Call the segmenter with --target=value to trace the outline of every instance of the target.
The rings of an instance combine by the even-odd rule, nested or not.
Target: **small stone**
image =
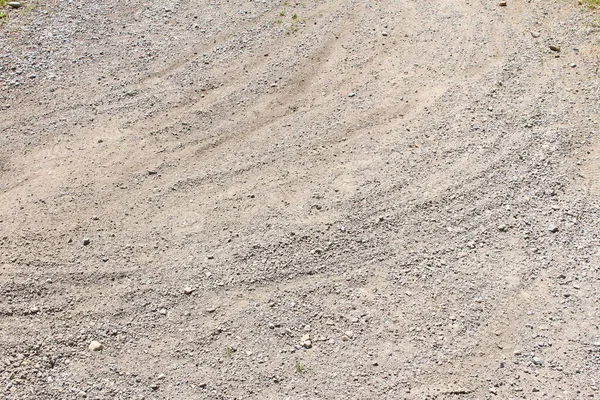
[[[167,310],[164,308],[162,308],[158,310],[159,314],[164,315],[168,314],[167,313]]]
[[[373,361],[372,364],[372,365],[376,367],[377,366],[379,365],[377,361]]]
[[[576,68],[577,66],[577,64],[573,63],[571,63],[570,66],[572,68]]]
[[[92,220],[97,221],[99,220],[99,217],[97,215],[93,215],[95,216],[92,216]]]
[[[347,331],[345,332],[345,336],[346,336],[350,339],[352,339],[354,335],[353,332],[354,331]]]
[[[506,232],[508,229],[506,225],[504,224],[502,224],[498,226],[498,230],[502,232]]]
[[[158,375],[157,378],[159,380],[165,379],[166,375],[161,373],[161,374]]]
[[[7,5],[12,8],[14,8],[16,9],[21,7],[23,5],[19,2],[14,1],[12,2],[8,2]]]
[[[92,341],[89,345],[89,350],[94,351],[99,351],[103,349],[103,345],[100,342],[96,341]]]
[[[194,289],[190,287],[185,287],[183,291],[184,293],[184,294],[188,295],[193,293],[194,291]]]
[[[149,169],[151,170],[146,171],[148,172],[148,175],[156,175],[158,172],[155,170]]]
[[[533,363],[536,365],[540,365],[540,367],[543,363],[543,360],[541,358],[537,357],[533,357]]]
[[[275,324],[271,323],[269,323],[268,326],[269,329],[273,329],[275,328]]]
[[[86,246],[90,244],[91,242],[92,241],[88,238],[84,238],[83,241],[83,245]]]
[[[537,38],[540,37],[541,33],[540,35],[540,32],[535,31],[531,31],[530,34],[531,34],[533,38]]]
[[[496,395],[497,393],[497,389],[493,387],[489,389],[489,392],[492,394]]]
[[[533,387],[532,392],[539,392],[539,389],[538,388],[534,388]]]
[[[549,49],[552,51],[556,52],[560,52],[561,51],[560,47],[559,47],[555,45],[549,45]]]
[[[302,342],[309,341],[311,337],[310,334],[306,334],[302,336],[300,341]]]
[[[559,231],[559,230],[558,226],[554,225],[550,225],[549,228],[548,228],[551,233],[555,233]]]
[[[388,33],[384,31],[383,33],[382,31],[382,36],[386,37],[390,35]]]
[[[507,6],[507,2],[505,1],[501,1],[497,4],[502,7],[506,7]]]
[[[312,347],[312,341],[310,340],[305,340],[307,341],[303,341],[302,344],[303,347],[309,349]]]
[[[216,310],[216,308],[212,307],[214,308],[208,308],[207,311],[209,313],[214,313]]]
[[[351,98],[356,96],[356,93],[351,93],[347,96]]]
[[[152,383],[150,386],[151,389],[154,390],[158,390],[160,387],[158,383]]]

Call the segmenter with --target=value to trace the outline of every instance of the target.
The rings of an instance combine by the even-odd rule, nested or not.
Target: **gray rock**
[[[17,9],[18,8],[22,7],[22,4],[19,2],[14,1],[12,2],[8,2],[7,4],[9,7]]]

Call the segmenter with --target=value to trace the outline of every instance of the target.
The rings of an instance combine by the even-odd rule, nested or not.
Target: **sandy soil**
[[[0,29],[0,393],[2,399],[583,399],[600,397],[600,127],[600,33],[593,13],[568,1],[509,0],[507,6],[483,0],[406,1],[308,0],[301,2],[231,0],[115,1],[51,0],[5,10],[9,19]]]

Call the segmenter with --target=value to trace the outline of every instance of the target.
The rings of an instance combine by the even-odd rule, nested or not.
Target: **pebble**
[[[537,357],[533,357],[533,363],[537,365],[541,365],[543,364],[543,360],[541,358]]]
[[[541,33],[540,35],[540,32],[534,31],[529,32],[531,33],[532,37],[536,38],[540,37]]]
[[[90,244],[91,242],[92,241],[88,238],[84,238],[83,241],[83,245],[86,246]]]
[[[383,33],[382,31],[382,36],[386,37],[390,35],[388,33],[384,31]]]
[[[94,351],[99,351],[103,349],[103,345],[100,342],[96,341],[92,341],[89,345],[89,350]]]
[[[555,45],[549,45],[549,49],[552,51],[556,52],[560,52],[561,48]]]
[[[346,336],[350,339],[352,339],[354,335],[353,332],[354,331],[347,331],[345,332],[345,336]]]
[[[7,5],[12,8],[19,8],[23,5],[19,2],[18,2],[12,1],[14,2],[8,2]]]
[[[185,287],[183,291],[185,295],[186,294],[188,295],[194,292],[194,289],[190,287]]]
[[[559,230],[558,226],[554,225],[550,225],[548,229],[549,229],[550,232],[555,233],[559,231]]]
[[[501,1],[497,4],[502,7],[506,7],[507,6],[507,2],[505,1]]]
[[[164,308],[162,308],[158,310],[159,314],[164,315],[168,314],[167,313],[167,310]]]
[[[502,224],[498,226],[498,230],[502,232],[506,232],[508,228],[507,227],[505,224]]]
[[[303,347],[308,349],[312,347],[312,343],[310,334],[306,334],[301,337],[300,345]]]

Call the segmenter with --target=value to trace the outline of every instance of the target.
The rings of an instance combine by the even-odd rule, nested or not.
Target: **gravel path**
[[[0,399],[584,399],[600,397],[600,222],[600,33],[594,13],[564,1],[432,1],[352,0],[287,2],[223,0],[128,1],[32,0],[17,9],[2,7],[5,14],[0,30]]]

